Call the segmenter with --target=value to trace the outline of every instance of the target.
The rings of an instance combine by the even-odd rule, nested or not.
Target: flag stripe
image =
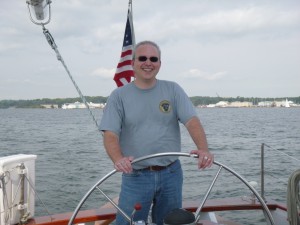
[[[121,55],[121,57],[127,56],[128,55],[132,56],[132,50],[128,50],[124,52],[124,49]]]
[[[116,74],[118,74],[122,72],[126,72],[127,71],[132,70],[132,66],[130,65],[126,65],[128,66],[123,66],[119,68],[116,69]]]
[[[131,55],[126,55],[122,57],[121,58],[119,62],[120,63],[127,61],[130,61],[131,63],[132,59],[132,55],[130,54]]]
[[[118,64],[117,69],[125,66],[131,66],[131,60],[127,60],[127,61],[122,62]],[[133,68],[129,68],[127,69],[131,69]]]

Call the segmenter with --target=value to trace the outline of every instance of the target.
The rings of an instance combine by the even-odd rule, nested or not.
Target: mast
[[[133,23],[133,17],[132,4],[132,0],[129,0],[128,9],[130,12],[130,21],[129,19],[131,28],[132,39],[132,43],[133,47],[134,47],[136,43],[135,40],[135,35]]]

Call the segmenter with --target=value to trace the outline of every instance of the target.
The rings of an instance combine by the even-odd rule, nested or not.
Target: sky
[[[133,0],[133,21],[136,41],[152,40],[160,46],[162,53],[162,66],[157,78],[174,81],[181,85],[189,96],[234,97],[260,97],[267,98],[300,96],[300,0],[181,0]],[[127,14],[128,0],[51,0],[51,22],[45,26],[50,32],[66,65],[83,95],[88,96],[107,96],[117,87],[113,79],[116,66],[120,58]],[[47,42],[40,26],[33,24],[29,17],[26,0],[0,0],[0,100],[9,99],[15,100],[22,99],[59,98],[79,97],[77,91],[60,61],[56,59],[56,54]]]

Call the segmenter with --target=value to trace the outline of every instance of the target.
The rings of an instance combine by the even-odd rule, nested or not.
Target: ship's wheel
[[[224,169],[237,178],[248,187],[253,194],[258,200],[262,206],[265,213],[264,214],[267,220],[271,225],[275,225],[272,215],[265,202],[256,190],[249,184],[247,180],[246,180],[236,172],[230,168],[223,164],[216,161],[214,161],[214,165],[219,166],[219,168],[216,174],[204,196],[202,202],[195,212],[195,225],[200,218],[200,213],[213,187],[222,169]],[[69,221],[68,225],[72,225],[74,220],[82,206],[91,194],[96,189],[101,192],[104,196],[118,211],[120,213],[132,224],[132,218],[128,215],[110,198],[100,189],[100,185],[109,178],[115,174],[118,170],[113,170],[106,175],[97,182],[85,195],[79,203],[74,211],[72,216]],[[198,155],[186,153],[171,152],[167,153],[162,153],[154,154],[138,158],[133,161],[132,164],[145,160],[152,158],[167,156],[174,156],[183,157],[198,158]]]

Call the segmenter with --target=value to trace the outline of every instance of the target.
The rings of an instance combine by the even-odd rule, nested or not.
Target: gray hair
[[[160,48],[155,42],[146,40],[147,41],[142,41],[135,45],[133,53],[133,59],[135,59],[135,56],[137,48],[142,45],[151,45],[157,49],[159,54],[159,61],[161,58],[161,52]]]

